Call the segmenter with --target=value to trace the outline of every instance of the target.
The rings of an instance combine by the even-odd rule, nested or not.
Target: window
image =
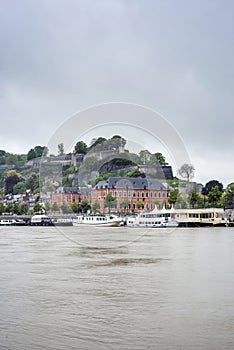
[[[142,199],[144,196],[144,192],[142,192]]]
[[[157,193],[155,191],[154,193],[154,197],[156,198],[157,197]]]
[[[118,194],[119,197],[122,197],[122,191],[119,191]]]
[[[124,191],[124,197],[128,196],[127,195],[126,191]]]
[[[137,196],[140,197],[140,192],[138,192]]]

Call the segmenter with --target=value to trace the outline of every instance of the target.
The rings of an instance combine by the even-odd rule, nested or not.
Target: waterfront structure
[[[116,199],[116,209],[119,210],[124,209],[127,211],[138,211],[138,207],[137,202],[141,202],[143,204],[142,209],[151,210],[155,207],[155,202],[159,205],[168,204],[168,198],[170,191],[170,187],[154,179],[142,178],[125,178],[111,177],[104,181],[98,182],[96,186],[92,189],[91,196],[91,202],[93,203],[97,200],[100,204],[100,210],[103,211],[105,210],[105,200],[108,194]],[[123,202],[128,203],[127,207],[123,208]]]
[[[160,211],[160,215],[170,217],[178,222],[179,227],[189,227],[212,226],[227,226],[229,222],[226,216],[223,208],[213,208],[191,209],[174,209],[173,207],[170,209],[166,209],[165,207]]]

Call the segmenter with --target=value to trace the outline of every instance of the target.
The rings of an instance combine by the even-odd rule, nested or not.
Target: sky
[[[0,148],[15,153],[27,153],[29,149],[37,145],[47,145],[53,134],[76,113],[97,105],[119,102],[143,106],[159,113],[174,129],[176,134],[180,135],[195,169],[195,181],[205,183],[214,178],[226,185],[234,180],[234,164],[233,160],[234,134],[233,111],[234,107],[234,1],[211,0],[199,1],[167,0],[49,0],[1,0],[0,7]],[[147,138],[143,137],[140,143],[148,149]],[[98,125],[99,116],[92,116],[93,125]],[[84,131],[87,120],[80,118],[80,123]],[[114,117],[110,114],[110,122],[114,122]],[[79,123],[77,123],[77,138],[79,134]],[[118,133],[118,129],[114,128],[112,134]],[[150,122],[146,125],[150,130]],[[134,122],[134,117],[129,121]]]

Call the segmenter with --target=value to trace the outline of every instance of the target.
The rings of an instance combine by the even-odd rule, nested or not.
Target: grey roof
[[[56,191],[57,195],[58,193],[65,194],[84,194],[84,193],[86,194],[91,192],[91,189],[89,188],[83,188],[79,189],[75,187],[59,187]]]
[[[144,190],[144,189],[151,190],[167,190],[167,188],[161,183],[157,180],[148,178],[125,178],[115,177],[111,177],[105,181],[99,181],[95,188],[96,189],[106,188],[111,189],[125,189]]]

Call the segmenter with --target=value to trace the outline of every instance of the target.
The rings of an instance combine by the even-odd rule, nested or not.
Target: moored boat
[[[149,212],[143,212],[136,215],[129,216],[127,220],[127,226],[132,227],[138,227],[157,228],[176,227],[178,226],[178,222],[171,217],[170,215],[161,213],[161,211],[158,211],[156,207],[153,211]]]
[[[31,217],[30,224],[32,226],[52,226],[54,225],[51,219],[46,215],[42,214],[43,215],[35,215]]]
[[[76,226],[82,226],[80,225],[89,226],[110,227],[115,227],[122,226],[124,222],[123,223],[123,219],[115,215],[109,214],[107,215],[79,215],[75,218],[77,219],[73,219],[73,225]]]
[[[159,212],[161,216],[167,216],[176,221],[179,227],[186,227],[217,226],[228,226],[228,220],[226,216],[223,208],[218,208],[184,209],[177,209],[173,208],[167,209],[164,206]]]
[[[27,223],[23,220],[19,219],[1,219],[0,222],[0,226],[25,226],[26,224]]]

